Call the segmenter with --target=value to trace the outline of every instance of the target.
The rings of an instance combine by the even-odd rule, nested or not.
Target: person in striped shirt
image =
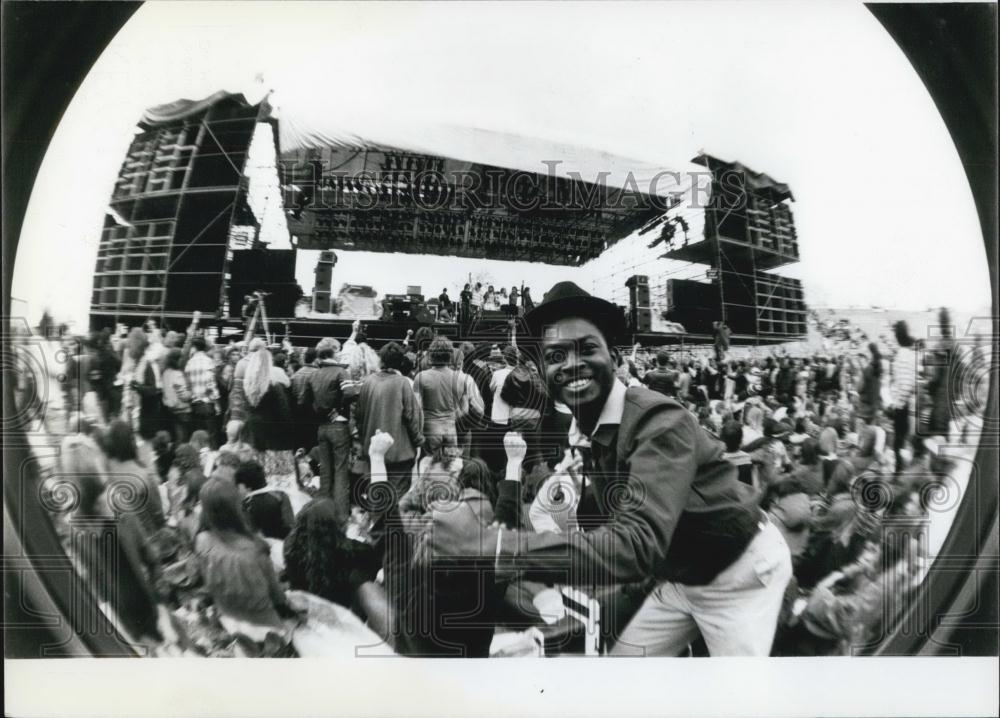
[[[902,450],[905,446],[911,427],[911,418],[912,400],[915,393],[917,378],[917,357],[914,347],[915,343],[909,332],[907,323],[901,320],[895,323],[893,327],[898,347],[891,364],[890,393],[890,404],[888,411],[892,417],[894,433],[893,444],[897,473],[902,470]]]
[[[188,383],[191,399],[191,426],[193,431],[204,430],[212,437],[217,437],[219,433],[217,417],[217,403],[219,399],[219,390],[216,382],[215,363],[207,354],[207,340],[201,336],[195,336],[191,341],[192,353],[184,368],[184,373]]]

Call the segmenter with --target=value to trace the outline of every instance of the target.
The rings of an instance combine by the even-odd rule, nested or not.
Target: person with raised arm
[[[678,401],[643,388],[628,389],[614,378],[618,357],[613,343],[624,331],[622,315],[612,303],[593,297],[569,281],[557,284],[526,319],[533,336],[541,337],[546,379],[551,396],[567,405],[572,413],[571,444],[584,448],[585,495],[593,493],[598,513],[586,522],[589,530],[539,534],[498,528],[482,528],[456,514],[452,521],[436,524],[417,560],[426,570],[462,558],[493,565],[499,576],[511,570],[534,580],[611,584],[655,578],[658,583],[613,646],[613,654],[678,655],[700,632],[712,656],[769,654],[785,590],[791,575],[791,558],[783,536],[757,505],[758,493],[738,480],[736,468],[721,458],[725,447],[700,427],[696,419]]]
[[[379,352],[381,367],[380,371],[367,377],[360,389],[360,394],[354,410],[354,417],[362,449],[362,457],[367,454],[366,448],[375,434],[385,429],[393,436],[398,438],[383,458],[386,463],[390,481],[401,497],[409,489],[417,452],[424,443],[423,424],[423,413],[408,379],[402,375],[405,356],[402,346],[394,342],[388,342]]]
[[[422,515],[401,515],[396,491],[389,482],[384,458],[395,442],[390,434],[376,430],[368,444],[371,471],[368,495],[369,510],[376,518],[373,534],[384,553],[383,564],[393,647],[398,654],[412,656],[488,657],[494,632],[494,625],[504,587],[495,585],[493,574],[488,568],[482,572],[467,570],[474,564],[463,559],[426,571],[424,562],[414,563],[414,556],[426,551],[432,536],[440,529],[484,531],[495,519],[496,490],[488,467],[480,460],[467,461],[462,469],[458,495],[437,497]]]

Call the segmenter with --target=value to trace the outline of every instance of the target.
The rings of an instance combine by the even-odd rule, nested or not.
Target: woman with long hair
[[[346,365],[352,381],[357,382],[363,381],[366,377],[379,371],[380,363],[378,355],[367,342],[367,335],[360,322],[356,322],[351,335],[344,343],[338,358],[338,363]]]
[[[260,641],[270,632],[285,633],[281,617],[290,613],[287,601],[274,573],[267,543],[252,533],[244,517],[237,488],[231,483],[214,479],[206,483],[200,491],[202,529],[195,540],[195,552],[198,558],[200,572],[206,588],[220,614],[223,625],[226,629]]]
[[[284,542],[285,575],[291,589],[307,591],[337,604],[357,610],[356,592],[364,584],[374,580],[381,566],[381,556],[373,546],[349,539],[341,532],[335,504],[331,498],[321,497],[309,502],[296,517],[294,526]]]
[[[244,431],[252,447],[260,455],[258,461],[262,464],[269,479],[277,483],[286,482],[294,483],[294,435],[289,390],[282,384],[274,381],[272,356],[265,346],[261,345],[248,355],[242,382],[242,391],[245,398],[246,416]]]

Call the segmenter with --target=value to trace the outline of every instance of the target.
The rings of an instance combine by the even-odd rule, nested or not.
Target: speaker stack
[[[382,302],[383,308],[382,319],[400,322],[417,322],[423,324],[429,324],[435,321],[434,313],[428,309],[423,295],[416,293],[408,294],[392,294],[386,295]]]
[[[632,275],[625,283],[629,290],[629,323],[633,332],[638,333],[649,333],[652,329],[652,311],[650,305],[650,295],[648,279],[647,275]]]
[[[312,311],[320,313],[331,313],[331,297],[332,275],[333,268],[336,262],[336,257],[332,251],[321,251],[315,270],[315,280],[313,292]]]

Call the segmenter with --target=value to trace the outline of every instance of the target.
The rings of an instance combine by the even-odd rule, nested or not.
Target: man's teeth
[[[566,386],[571,389],[578,389],[584,386],[589,383],[590,379],[578,379],[567,383]]]

